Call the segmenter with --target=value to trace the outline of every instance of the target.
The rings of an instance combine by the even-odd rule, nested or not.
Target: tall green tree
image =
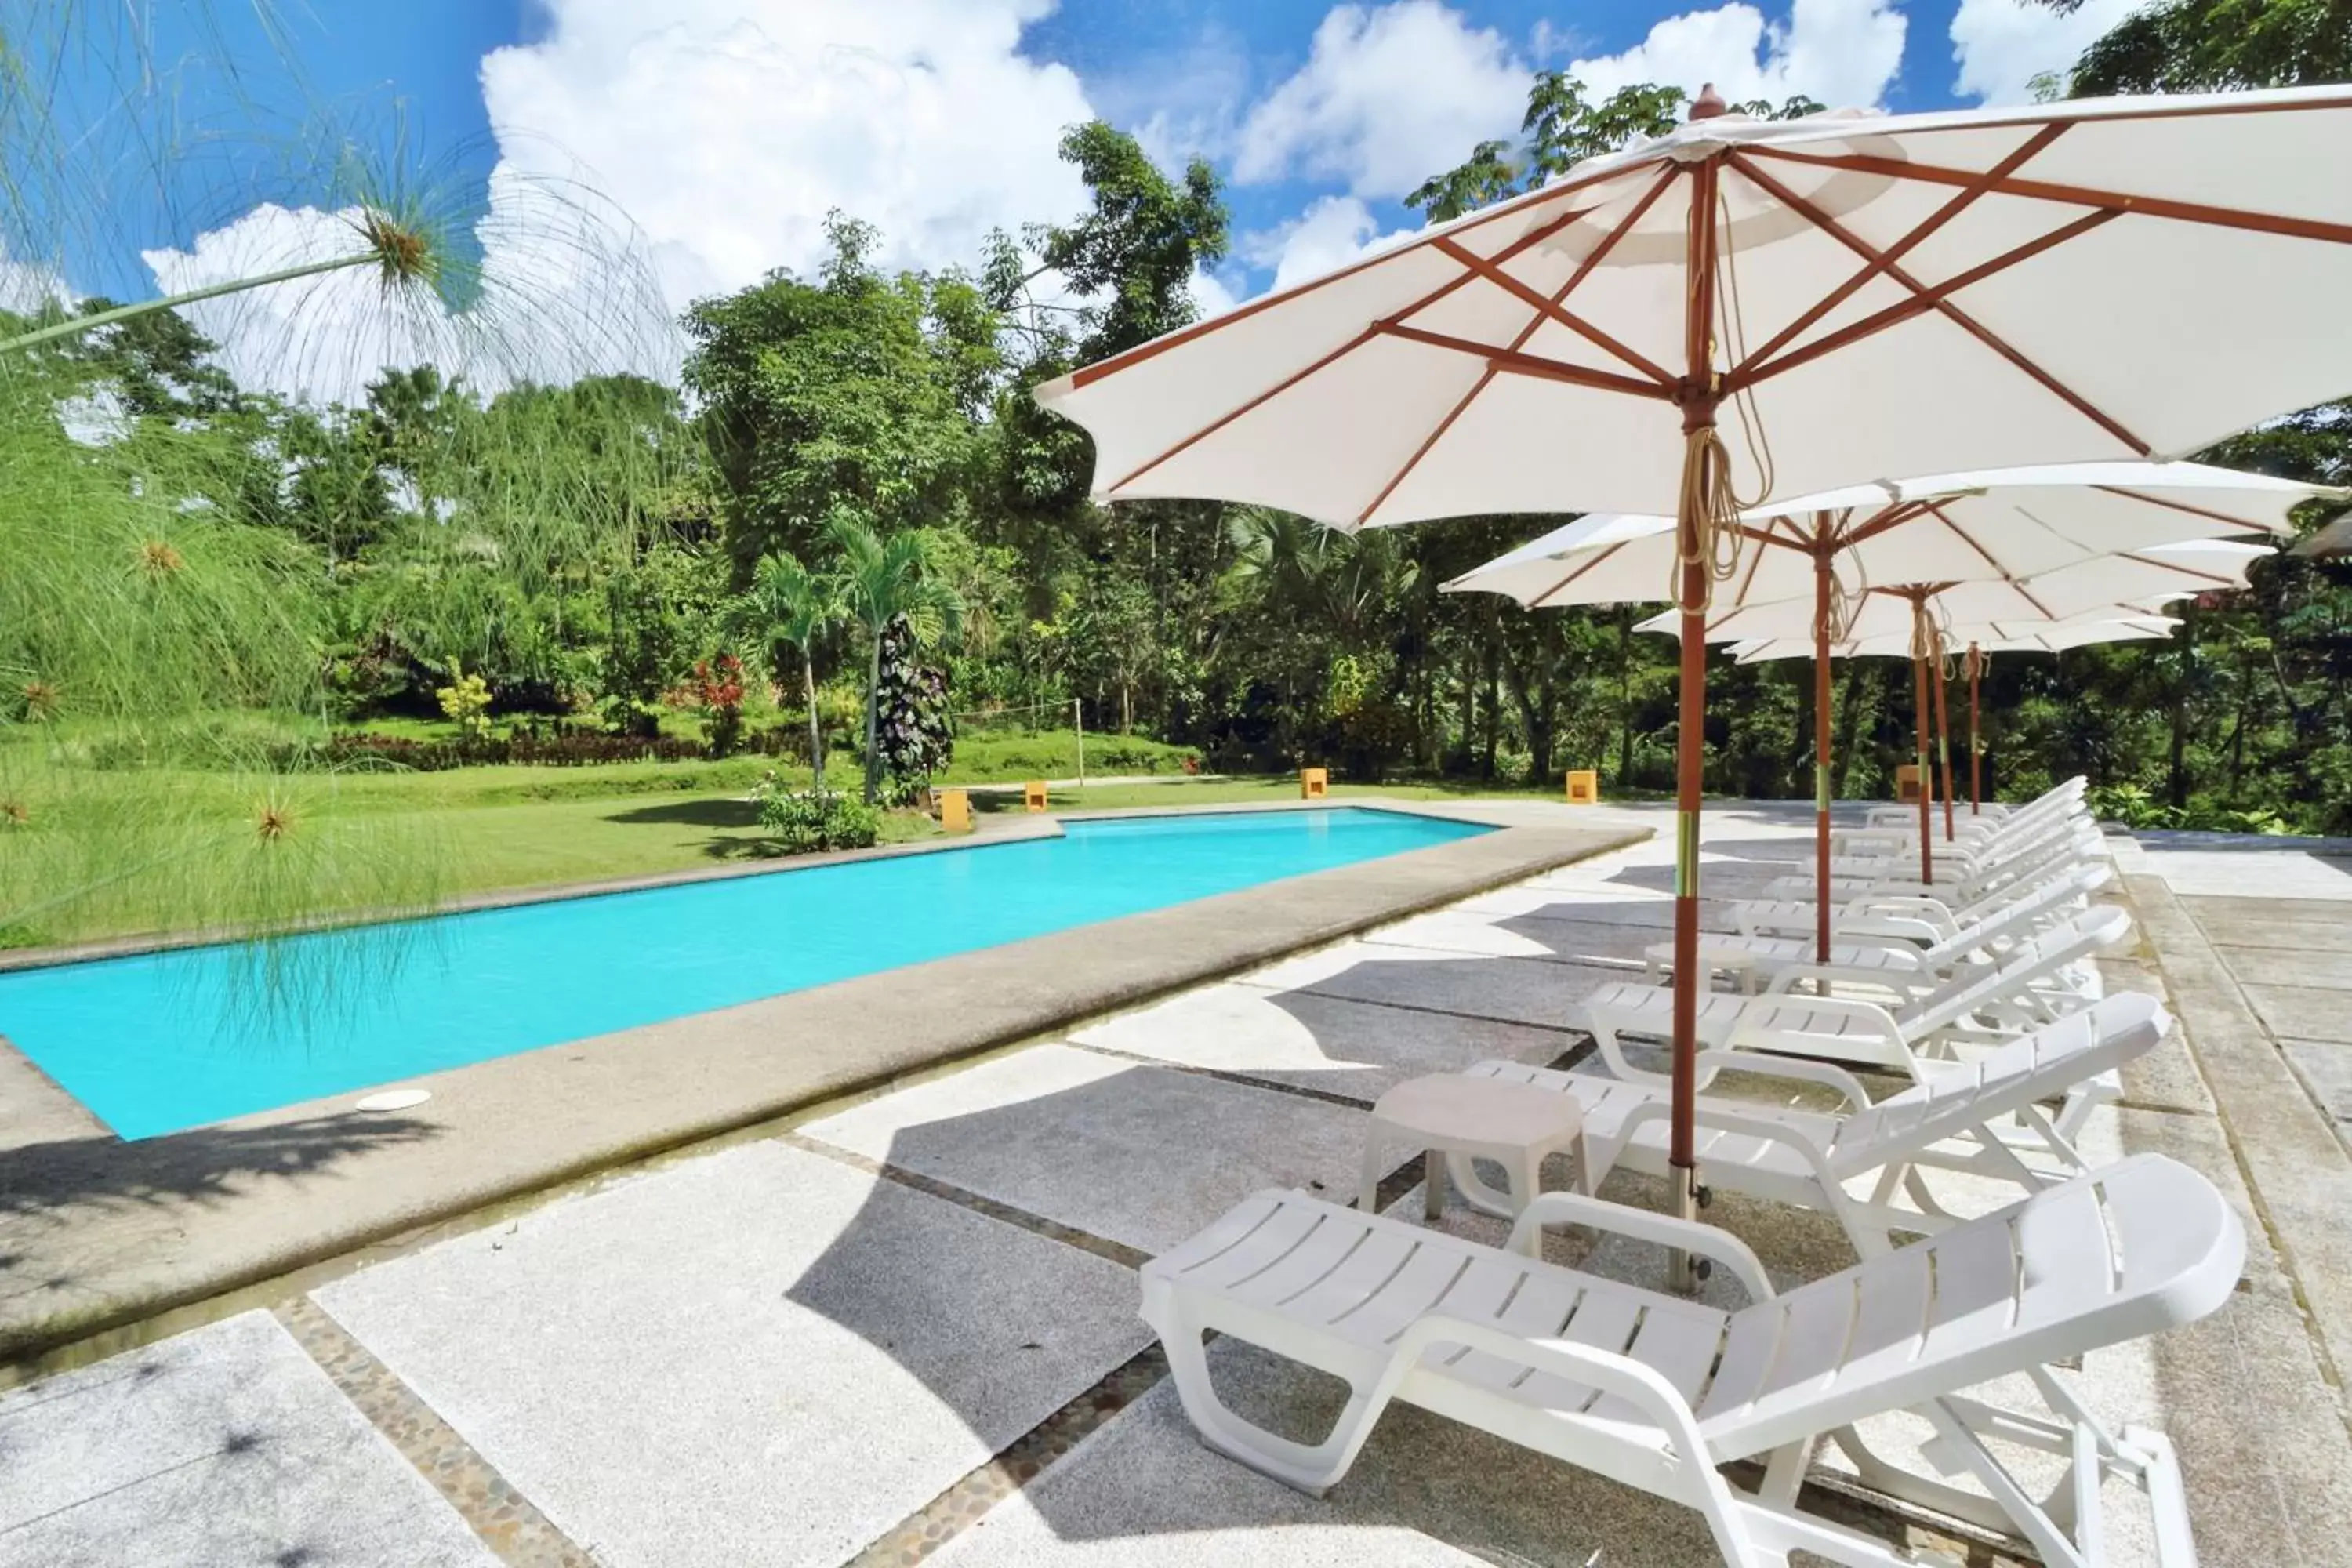
[[[2090,46],[2066,76],[2065,89],[2073,98],[2159,92],[2182,93],[2323,84],[2352,79],[2352,0],[2157,0],[2132,12]],[[2050,9],[2066,15],[2079,8],[2082,0],[2039,0]]]
[[[737,623],[768,653],[772,672],[781,684],[783,678],[780,650],[789,646],[799,655],[814,788],[824,789],[824,752],[814,667],[818,642],[850,616],[838,582],[830,576],[813,572],[793,554],[773,552],[759,561],[747,589],[738,601]]]
[[[951,638],[960,631],[966,606],[953,588],[930,572],[930,539],[919,530],[883,536],[852,512],[843,509],[831,518],[827,530],[841,557],[838,579],[843,603],[869,637],[869,650],[864,734],[864,798],[869,805],[877,800],[882,766],[877,732],[885,635],[893,623],[903,622],[919,647]]]
[[[692,347],[684,369],[686,384],[703,405],[702,423],[720,482],[727,541],[740,578],[771,549],[811,553],[835,511],[846,506],[887,533],[954,513],[962,503],[999,363],[996,317],[972,282],[958,275],[883,274],[872,258],[880,237],[872,226],[836,213],[826,223],[830,250],[816,280],[804,280],[781,271],[735,294],[697,302],[686,315]]]

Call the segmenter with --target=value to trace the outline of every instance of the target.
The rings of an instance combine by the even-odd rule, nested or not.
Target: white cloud
[[[2045,71],[2065,72],[2090,44],[2142,4],[2144,0],[2086,0],[2072,14],[2062,15],[2031,0],[1960,0],[1949,29],[1958,72],[1953,89],[1958,94],[1976,96],[1991,104],[2027,101],[2032,77]]]
[[[1074,74],[1018,54],[1022,26],[1051,10],[1050,0],[670,0],[656,12],[631,0],[543,0],[548,24],[540,42],[495,50],[481,62],[484,99],[499,150],[487,216],[476,226],[488,308],[465,315],[389,309],[362,268],[252,292],[191,310],[241,381],[316,399],[351,400],[383,366],[432,359],[489,391],[522,376],[557,380],[612,368],[675,375],[678,345],[667,318],[697,297],[748,285],[778,266],[808,274],[824,258],[825,215],[837,207],[878,226],[883,265],[935,268],[975,263],[988,230],[1073,216],[1087,200],[1082,180],[1057,154],[1062,132],[1094,116]],[[342,216],[267,205],[148,261],[167,292],[342,252],[351,237]]]
[[[1278,290],[1336,268],[1368,251],[1397,242],[1414,231],[1401,230],[1381,234],[1375,217],[1362,199],[1346,195],[1327,195],[1315,200],[1299,217],[1275,229],[1244,236],[1238,247],[1243,258],[1259,267],[1270,266],[1276,270],[1272,287]]]
[[[54,405],[55,416],[69,439],[86,447],[107,447],[128,437],[136,423],[119,388],[110,383],[100,383],[79,395],[58,400]]]
[[[18,260],[10,257],[4,243],[0,245],[0,310],[30,316],[52,301],[70,308],[78,299],[57,269],[45,263]]]
[[[1796,0],[1786,26],[1768,24],[1761,11],[1743,2],[1672,16],[1656,24],[1640,45],[1615,56],[1573,61],[1567,70],[1600,98],[1625,86],[1647,83],[1677,86],[1693,94],[1710,80],[1727,100],[1780,100],[1801,93],[1833,108],[1874,106],[1900,69],[1906,20],[1891,0]],[[2017,5],[2020,0],[1983,0],[1993,5]]]
[[[884,263],[931,268],[972,262],[989,228],[1068,217],[1084,204],[1083,182],[1056,154],[1062,132],[1093,115],[1076,77],[1065,67],[1031,61],[1017,53],[1022,26],[1050,11],[1053,0],[683,0],[648,8],[636,0],[547,0],[551,26],[541,42],[495,50],[481,66],[486,102],[505,157],[530,166],[535,144],[516,133],[545,139],[593,171],[594,183],[647,234],[672,302],[748,284],[778,265],[806,273],[823,258],[824,215],[836,206],[879,226]]]
[[[1457,162],[1480,140],[1515,135],[1522,117],[1531,72],[1498,32],[1471,28],[1460,15],[1434,0],[1400,0],[1385,6],[1336,5],[1317,27],[1307,64],[1251,109],[1242,127],[1232,173],[1240,184],[1271,181],[1296,174],[1342,182],[1353,196],[1398,197]]]
[[[1221,315],[1235,307],[1240,301],[1240,297],[1213,273],[1204,270],[1196,270],[1189,290],[1196,310],[1201,320]]]

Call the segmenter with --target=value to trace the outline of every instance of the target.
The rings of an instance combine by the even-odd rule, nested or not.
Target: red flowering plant
[[[698,661],[694,668],[691,689],[696,705],[704,719],[707,740],[712,755],[722,759],[739,745],[742,732],[741,707],[746,692],[742,662],[733,654],[721,653],[713,658]]]

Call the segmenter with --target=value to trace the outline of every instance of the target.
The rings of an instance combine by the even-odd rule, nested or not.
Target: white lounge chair
[[[1919,994],[1892,1003],[1853,997],[1708,992],[1697,996],[1697,1042],[1717,1050],[1756,1049],[1879,1067],[1923,1082],[1957,1043],[1994,1044],[2080,1007],[2084,984],[2068,973],[2093,955],[2126,941],[2132,923],[2124,910],[2103,906],[2080,912],[2058,926],[2020,942],[1995,965],[1967,969]],[[1672,1024],[1673,988],[1636,982],[1602,984],[1570,1013],[1593,1037],[1612,1071],[1632,1080],[1664,1081],[1663,1075],[1633,1067],[1623,1056],[1621,1036],[1666,1037]]]
[[[1999,863],[1972,870],[1939,869],[1933,884],[1919,879],[1916,857],[1897,857],[1890,861],[1862,866],[1848,862],[1843,871],[1833,860],[1829,896],[1840,903],[1866,896],[1905,896],[1934,898],[1950,904],[1972,903],[2010,887],[2031,883],[2104,856],[2104,840],[2094,826],[2077,824],[2064,833],[2041,837]],[[1810,872],[1775,878],[1765,886],[1765,899],[1811,900],[1819,896],[1818,876]]]
[[[2169,1025],[2168,1016],[2152,995],[2123,992],[1874,1103],[1858,1079],[1832,1065],[1746,1054],[1703,1052],[1698,1064],[1703,1083],[1727,1070],[1828,1088],[1844,1098],[1844,1109],[1823,1112],[1704,1095],[1696,1108],[1698,1161],[1707,1186],[1830,1213],[1864,1255],[1887,1248],[1894,1232],[1931,1233],[1954,1223],[1919,1173],[1936,1168],[2013,1183],[2027,1194],[2086,1169],[2074,1140],[2094,1106],[2120,1097],[2120,1066],[2155,1048]],[[1651,1084],[1496,1060],[1464,1069],[1472,1076],[1525,1084],[1571,1096],[1581,1109],[1583,1156],[1576,1171],[1578,1190],[1591,1194],[1619,1166],[1657,1177],[1668,1174],[1670,1096]],[[1463,1157],[1449,1156],[1448,1173],[1466,1202],[1507,1218],[1517,1212]],[[1869,1197],[1853,1197],[1847,1184],[1874,1177]],[[1898,1190],[1911,1195],[1916,1210],[1894,1205]]]
[[[2053,1568],[2098,1564],[2103,1479],[2128,1478],[2155,1501],[2160,1562],[2172,1568],[2195,1561],[2175,1462],[2160,1434],[2109,1430],[2077,1402],[2048,1363],[2198,1320],[2230,1299],[2245,1250],[2237,1217],[2204,1178],[2163,1156],[2143,1154],[1834,1275],[1775,1294],[1750,1250],[1717,1228],[1562,1192],[1538,1196],[1514,1228],[1585,1224],[1710,1257],[1740,1279],[1751,1305],[1728,1312],[1289,1192],[1259,1193],[1142,1270],[1142,1316],[1161,1336],[1183,1405],[1206,1445],[1270,1477],[1318,1496],[1346,1475],[1388,1402],[1400,1399],[1699,1511],[1732,1568],[1784,1568],[1795,1550],[1860,1568],[1911,1564],[1909,1554],[1801,1510],[1798,1492],[1813,1444],[1825,1436],[1865,1453],[1852,1424],[1894,1411],[1916,1411],[1937,1427],[1945,1457],[1985,1485],[2008,1528],[2023,1534]],[[1202,1336],[1226,1333],[1340,1378],[1350,1394],[1322,1443],[1294,1443],[1242,1419],[1221,1402],[1212,1384]],[[1986,1446],[1988,1436],[2065,1455],[2068,1479],[2036,1500]],[[2049,1415],[1991,1409],[1961,1392],[2017,1373],[2030,1375]],[[1906,1487],[1982,1514],[1986,1500],[1872,1460],[1872,1484]],[[1766,1461],[1757,1490],[1736,1490],[1717,1467],[1754,1456]]]
[[[1969,965],[1997,963],[2017,942],[2046,930],[2055,920],[2084,907],[2089,889],[2105,879],[2108,868],[2101,863],[2019,891],[2015,897],[1989,900],[1992,910],[1923,945],[1898,936],[1853,932],[1842,942],[1833,940],[1826,963],[1821,961],[1815,942],[1799,937],[1748,936],[1701,931],[1698,960],[1706,974],[1727,973],[1751,993],[1763,984],[1778,992],[1798,978],[1863,984],[1892,990],[1919,990],[1945,983]],[[1666,941],[1644,948],[1645,977],[1654,983],[1671,971],[1675,944]]]
[[[2020,860],[2028,859],[2053,842],[2068,842],[2098,830],[2085,816],[2038,818],[2017,827],[2015,831],[1974,843],[1946,841],[1938,833],[1930,838],[1937,879],[1989,879]],[[1920,862],[1917,838],[1881,843],[1832,855],[1832,877],[1869,877],[1883,874],[1906,875],[1916,871]]]
[[[1979,819],[1998,820],[2059,804],[2081,800],[2087,788],[2087,777],[2075,774],[2030,802],[2011,804],[1983,802],[1973,814]],[[1916,825],[1917,805],[1880,804],[1868,808],[1864,819],[1873,826]]]
[[[1967,926],[1995,919],[2017,900],[2036,896],[2042,887],[2054,883],[2068,888],[2069,898],[2046,910],[2043,930],[2086,907],[2090,897],[2112,879],[2112,862],[2103,858],[2073,863],[2042,880],[2014,882],[1974,901],[1953,906],[1944,900],[1917,895],[1864,893],[1848,900],[1832,910],[1832,938],[1893,938],[1926,947],[1951,939]],[[1750,937],[1812,938],[1817,930],[1816,907],[1811,900],[1731,900],[1726,907],[1740,934]]]
[[[1983,843],[2015,834],[2031,825],[2078,816],[2088,817],[2080,789],[2053,791],[2034,801],[1997,815],[1963,815],[1953,823],[1953,839],[1965,844]],[[1886,819],[1874,811],[1867,826],[1833,830],[1832,846],[1864,848],[1872,846],[1916,845],[1920,828],[1916,809],[1903,808],[1897,816]],[[1945,837],[1940,814],[1931,813],[1929,832],[1941,842]]]

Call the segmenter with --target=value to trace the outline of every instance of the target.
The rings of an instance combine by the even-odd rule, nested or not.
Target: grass
[[[436,860],[435,885],[442,898],[692,869],[748,861],[770,850],[749,794],[772,769],[790,787],[805,787],[807,770],[759,756],[714,762],[646,763],[574,767],[498,766],[422,773],[388,769],[352,770],[299,780],[310,821],[337,819],[365,826],[385,844]],[[1298,798],[1295,775],[1138,783],[1108,781],[1052,792],[1056,810],[1268,803]],[[961,738],[943,784],[1003,783],[1075,774],[1076,736],[1066,731],[1039,734],[974,734]],[[192,818],[229,825],[238,843],[267,784],[258,775],[190,766],[153,769],[142,785],[162,785]],[[49,910],[37,925],[11,928],[0,942],[67,943],[131,934],[145,926],[102,899]],[[1186,749],[1125,736],[1088,736],[1087,773],[1173,775],[1181,773]],[[1479,795],[1549,795],[1550,792],[1472,784],[1416,784],[1385,786],[1335,785],[1334,797],[1452,798]],[[32,798],[40,821],[69,821],[79,805],[69,769],[46,774],[55,796]],[[927,816],[896,812],[884,816],[883,842],[906,842],[938,835]],[[828,758],[827,783],[854,793],[860,779],[856,757]],[[383,906],[360,878],[325,913]],[[976,810],[1019,812],[1017,794],[987,791],[972,797]],[[408,721],[402,731],[429,740],[448,727]]]

